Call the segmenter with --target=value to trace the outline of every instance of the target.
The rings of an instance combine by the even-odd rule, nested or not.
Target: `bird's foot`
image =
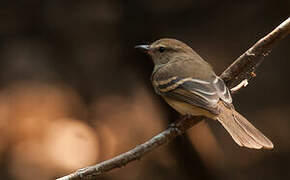
[[[194,117],[190,114],[184,114],[186,115],[182,115],[180,119],[181,119],[181,121],[192,119]]]
[[[182,132],[179,128],[179,120],[178,122],[174,122],[169,124],[169,128],[178,133],[178,134],[182,134]]]

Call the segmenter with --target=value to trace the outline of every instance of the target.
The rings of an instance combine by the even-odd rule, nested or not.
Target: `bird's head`
[[[191,48],[184,43],[175,39],[163,38],[165,39],[160,39],[156,41],[149,45],[141,45],[135,46],[135,48],[139,49],[148,54],[152,59],[155,65],[158,65],[165,64],[171,61],[183,60],[188,56],[192,55],[194,52]]]

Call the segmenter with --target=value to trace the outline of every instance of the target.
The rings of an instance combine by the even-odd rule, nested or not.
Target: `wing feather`
[[[211,82],[210,82],[199,80],[194,79],[189,77],[187,78],[181,78],[175,77],[177,78],[170,78],[173,79],[166,84],[162,83],[160,85],[159,81],[154,81],[153,83],[156,91],[158,91],[157,93],[162,95],[163,96],[171,98],[180,101],[186,102],[192,105],[194,105],[210,111],[215,114],[217,114],[218,113],[217,104],[219,100],[219,96],[216,90],[212,84]],[[162,80],[163,83],[166,80]]]
[[[228,107],[232,107],[232,99],[230,93],[228,89],[225,85],[222,79],[217,76],[213,73],[207,73],[203,70],[195,68],[196,73],[192,71],[193,69],[188,67],[194,67],[194,64],[190,61],[186,61],[182,62],[177,62],[166,66],[166,68],[162,68],[153,72],[152,77],[152,81],[155,91],[160,95],[167,97],[193,105],[200,107],[211,112],[215,114],[219,114],[218,105],[219,100],[222,100]],[[198,73],[201,78],[197,78],[196,74]]]

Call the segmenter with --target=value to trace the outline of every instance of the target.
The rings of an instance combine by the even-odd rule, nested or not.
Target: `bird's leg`
[[[183,134],[184,130],[184,129],[188,129],[186,128],[191,127],[202,121],[202,120],[206,118],[203,116],[194,116],[187,114],[185,115],[183,115],[179,120],[175,122],[170,124],[169,127],[170,128],[179,134]]]
[[[175,131],[179,134],[182,134],[182,131],[180,130],[180,126],[185,123],[183,122],[186,121],[191,120],[195,117],[189,114],[184,114],[186,115],[181,115],[180,118],[179,118],[174,122],[169,124],[169,128],[173,129]]]
[[[191,115],[191,114],[186,114],[181,117],[181,121],[185,121],[193,118],[196,117]]]
[[[174,131],[178,134],[182,134],[182,132],[179,128],[179,127],[178,123],[174,122],[169,124],[169,128]]]

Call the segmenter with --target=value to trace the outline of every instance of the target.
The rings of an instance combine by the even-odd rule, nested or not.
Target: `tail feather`
[[[238,145],[243,146],[250,148],[259,149],[264,148],[268,149],[272,149],[273,147],[273,143],[264,135],[257,129],[248,121],[244,117],[234,110],[228,108],[223,105],[221,105],[221,110],[222,112],[215,118],[219,121],[232,137],[233,139]]]

